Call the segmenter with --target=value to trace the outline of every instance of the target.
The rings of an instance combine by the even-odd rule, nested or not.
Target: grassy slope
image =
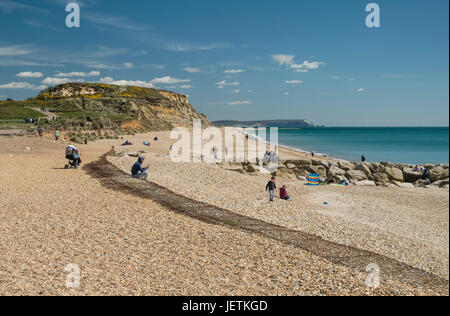
[[[21,106],[22,102],[6,101],[4,102],[0,102],[0,120],[23,120],[26,118],[44,117],[46,116],[29,108],[23,107]]]

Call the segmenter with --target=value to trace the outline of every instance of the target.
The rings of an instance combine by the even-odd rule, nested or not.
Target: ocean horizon
[[[310,152],[322,153],[335,158],[353,161],[360,161],[362,154],[369,161],[375,162],[386,161],[397,163],[419,164],[430,163],[436,164],[449,162],[449,127],[315,127],[317,128],[283,129],[278,130],[280,145]]]

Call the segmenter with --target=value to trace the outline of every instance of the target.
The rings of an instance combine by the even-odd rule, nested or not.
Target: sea
[[[361,154],[366,157],[367,161],[377,162],[386,161],[397,163],[419,164],[426,163],[436,164],[449,162],[449,127],[443,127],[329,127],[319,128],[285,129],[278,129],[279,144],[289,147],[306,151],[326,154],[331,157],[353,161],[361,161]]]

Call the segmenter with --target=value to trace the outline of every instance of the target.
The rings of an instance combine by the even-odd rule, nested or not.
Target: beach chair
[[[307,184],[307,185],[312,186],[319,186],[320,184],[320,175],[318,174],[310,174],[307,178],[308,183]]]

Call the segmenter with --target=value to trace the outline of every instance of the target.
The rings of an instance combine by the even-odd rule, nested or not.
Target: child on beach
[[[266,191],[268,191],[269,192],[270,202],[273,202],[274,200],[276,186],[275,177],[272,177],[271,179],[266,186]]]
[[[284,186],[280,189],[280,199],[288,201],[290,200],[290,198],[288,194],[286,185],[282,185]]]

